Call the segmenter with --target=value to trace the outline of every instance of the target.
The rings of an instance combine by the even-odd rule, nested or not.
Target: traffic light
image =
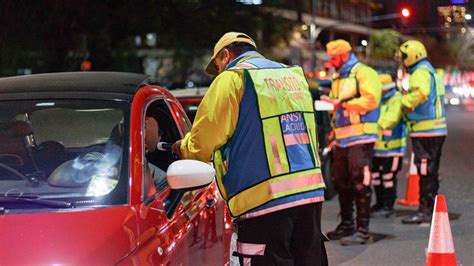
[[[411,13],[410,9],[406,8],[402,8],[401,10],[401,14],[404,19],[405,17],[405,19],[410,17]]]

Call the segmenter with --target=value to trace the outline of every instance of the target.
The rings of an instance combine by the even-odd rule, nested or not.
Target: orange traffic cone
[[[417,171],[416,167],[414,163],[414,155],[413,153],[411,154],[410,167],[408,177],[407,187],[405,197],[405,199],[399,200],[398,203],[402,205],[409,206],[418,206],[419,204],[419,180],[420,178]]]
[[[437,195],[436,198],[434,207],[435,211],[432,220],[428,249],[427,254],[426,266],[437,265],[441,265],[445,266],[456,265],[456,258],[449,220],[447,208],[445,198],[443,195]]]

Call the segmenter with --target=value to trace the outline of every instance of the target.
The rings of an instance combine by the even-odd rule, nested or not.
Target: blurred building
[[[466,18],[465,20],[466,12],[466,8],[463,2],[462,4],[455,4],[444,6],[439,6],[438,8],[440,35],[444,38],[448,40],[454,36],[460,33],[462,34],[466,33]],[[457,3],[459,3],[463,1],[455,1]]]
[[[353,47],[355,52],[365,59],[369,36],[372,31],[372,20],[375,13],[383,8],[383,4],[379,1],[371,0],[316,0],[310,1],[299,0],[295,1],[289,0],[281,0],[279,1],[274,1],[273,7],[264,7],[265,9],[270,10],[275,14],[297,23],[295,25],[291,38],[289,47],[274,47],[274,53],[287,58],[287,63],[302,65],[306,72],[317,72],[323,68],[322,62],[327,59],[325,53],[325,46],[330,40],[339,39],[344,39],[350,42]],[[311,25],[317,26],[312,28]]]

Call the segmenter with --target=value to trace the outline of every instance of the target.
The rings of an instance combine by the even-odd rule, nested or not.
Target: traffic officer
[[[401,100],[402,94],[397,90],[392,78],[389,74],[380,74],[379,76],[383,86],[381,104],[381,114],[378,122],[379,126],[379,137],[374,148],[374,156],[372,162],[372,183],[376,197],[376,203],[371,208],[372,217],[390,217],[394,212],[393,208],[396,197],[397,175],[402,165],[402,160],[406,150],[406,124],[404,120],[401,105]]]
[[[445,90],[442,78],[437,73],[433,67],[427,59],[427,53],[425,47],[421,42],[414,40],[409,40],[401,45],[399,49],[399,56],[403,65],[410,74],[408,93],[402,96],[401,101],[402,107],[406,113],[408,130],[410,135],[414,154],[414,161],[417,168],[420,179],[419,185],[420,189],[419,209],[416,214],[404,218],[401,222],[411,224],[417,224],[425,222],[430,223],[433,210],[435,197],[437,194],[439,187],[438,173],[442,147],[447,135],[447,126],[444,105],[443,105]]]
[[[237,250],[234,254],[243,265],[326,265],[327,261],[321,230],[321,210],[325,185],[321,173],[317,147],[316,128],[312,99],[302,69],[298,67],[290,67],[267,59],[257,52],[255,43],[247,34],[236,32],[228,32],[222,36],[215,46],[212,58],[206,69],[209,74],[217,76],[206,93],[198,109],[192,130],[184,138],[173,145],[173,151],[182,157],[209,162],[212,154],[219,189],[237,226]]]
[[[380,102],[382,85],[375,70],[359,62],[356,56],[351,52],[352,48],[347,41],[340,39],[327,43],[327,54],[331,57],[329,62],[337,71],[336,76],[333,80],[329,96],[324,96],[320,99],[334,103],[335,109],[333,116],[333,128],[335,135],[335,148],[333,152],[333,160],[331,169],[332,180],[339,195],[340,212],[342,221],[335,229],[327,234],[330,239],[340,239],[341,245],[363,244],[372,242],[373,238],[369,233],[369,228],[371,193],[370,183],[371,177],[370,170],[374,144],[378,137],[377,133],[378,129],[377,123],[380,112]],[[353,206],[355,200],[357,214],[356,227],[353,220]]]

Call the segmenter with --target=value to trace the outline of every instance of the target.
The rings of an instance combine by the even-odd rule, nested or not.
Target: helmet
[[[410,40],[403,43],[400,47],[400,53],[403,65],[406,67],[409,67],[413,65],[423,59],[427,57],[427,54],[426,50],[424,46],[421,42],[414,40]]]

